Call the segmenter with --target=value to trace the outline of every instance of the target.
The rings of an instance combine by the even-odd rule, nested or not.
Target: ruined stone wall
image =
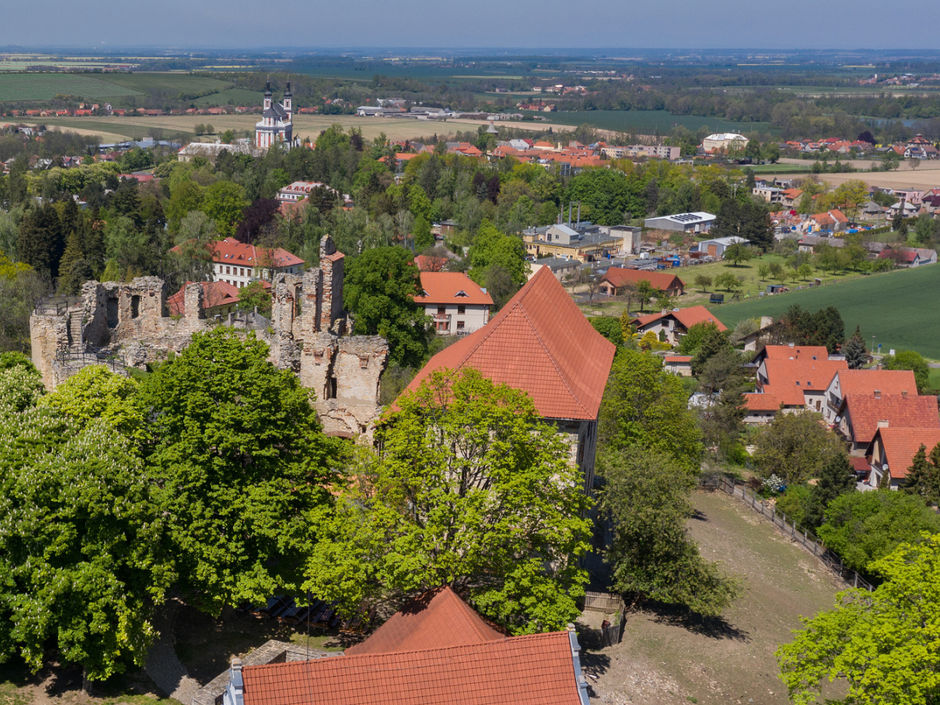
[[[301,385],[315,391],[316,407],[327,432],[351,436],[365,432],[378,415],[378,382],[389,355],[386,341],[378,336],[343,336],[345,328],[342,307],[343,254],[336,251],[328,235],[321,243],[321,266],[302,275],[278,274],[272,289],[272,314],[270,327],[264,325],[255,333],[270,346],[269,360],[280,368],[297,372]],[[108,359],[113,368],[138,367],[164,360],[170,351],[179,352],[189,344],[193,334],[220,324],[206,319],[202,305],[203,287],[197,283],[189,284],[184,292],[184,315],[171,318],[167,312],[165,283],[157,277],[139,277],[128,283],[87,281],[83,286],[81,300],[65,310],[62,306],[37,308],[30,320],[33,361],[42,374],[46,387],[52,389],[84,366]]]

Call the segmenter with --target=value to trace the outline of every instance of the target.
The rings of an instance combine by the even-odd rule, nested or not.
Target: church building
[[[287,83],[283,98],[283,104],[272,101],[272,92],[268,81],[264,94],[262,120],[256,123],[255,140],[255,147],[262,149],[267,149],[278,143],[286,143],[288,147],[293,146],[292,121],[292,95],[290,82]]]

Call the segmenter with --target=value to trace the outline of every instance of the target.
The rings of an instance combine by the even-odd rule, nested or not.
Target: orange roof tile
[[[900,427],[940,428],[940,416],[938,410],[936,397],[896,395],[850,394],[845,397],[846,416],[851,426],[852,440],[857,443],[870,443],[880,425],[887,424],[887,428]]]
[[[924,445],[928,454],[940,440],[940,428],[882,428],[877,430],[876,435],[881,437],[892,478],[902,478],[906,477],[914,456],[921,445]]]
[[[226,238],[222,240],[209,243],[208,247],[212,255],[213,262],[224,264],[231,264],[254,267],[263,267],[272,266],[276,268],[305,264],[303,260],[281,248],[265,248],[243,243],[233,238]]]
[[[424,255],[417,255],[414,259],[415,264],[419,271],[424,272],[441,272],[448,261],[446,257],[440,257]]]
[[[464,367],[474,368],[497,383],[503,383],[528,393],[542,417],[557,419],[596,419],[616,348],[593,328],[548,268],[541,268],[486,326],[451,345],[433,357],[410,383],[406,391],[415,389],[437,369],[459,370]]]
[[[428,592],[394,615],[364,641],[345,650],[345,655],[355,655],[444,648],[465,644],[472,644],[506,638],[502,634],[490,626],[448,586],[440,590]]]
[[[423,293],[414,297],[415,302],[421,304],[449,304],[482,305],[493,306],[493,301],[490,295],[465,274],[461,272],[436,272],[420,271],[420,280]]]
[[[903,393],[913,396],[917,394],[916,382],[913,371],[907,370],[887,370],[859,369],[857,370],[842,370],[838,372],[839,382],[841,393],[844,398],[849,395],[873,394],[876,390],[885,395],[899,395]]]
[[[666,355],[664,358],[665,362],[678,363],[690,363],[692,360],[692,356],[686,355]]]
[[[618,288],[628,284],[636,284],[642,281],[647,281],[655,289],[664,291],[676,287],[684,289],[684,282],[675,275],[662,272],[637,270],[617,267],[610,267],[600,281],[606,281]]]
[[[724,331],[728,328],[706,308],[700,304],[692,307],[645,315],[634,319],[639,329],[665,318],[671,317],[684,326],[686,330],[699,323],[713,323],[720,331]]]
[[[752,411],[775,411],[780,410],[781,402],[775,395],[767,393],[744,393],[743,398],[745,408]]]
[[[762,350],[762,355],[769,360],[808,359],[812,359],[827,360],[829,354],[826,346],[812,346],[766,345]]]
[[[244,705],[414,705],[486,705],[492,703],[511,703],[515,705],[580,705],[580,698],[568,632],[555,632],[515,637],[447,648],[380,654],[351,655],[305,661],[243,667]]]
[[[763,389],[764,393],[775,394],[785,406],[804,406],[804,392],[809,391],[821,392],[827,388],[835,373],[848,368],[845,360],[811,359],[799,358],[801,359],[768,359],[765,364],[768,382]]]

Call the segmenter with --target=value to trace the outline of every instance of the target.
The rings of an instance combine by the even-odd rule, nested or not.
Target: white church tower
[[[282,103],[278,103],[273,100],[269,81],[264,91],[262,119],[256,123],[255,146],[260,149],[267,149],[276,144],[283,143],[289,148],[295,145],[292,132],[292,94],[290,81],[287,84]]]

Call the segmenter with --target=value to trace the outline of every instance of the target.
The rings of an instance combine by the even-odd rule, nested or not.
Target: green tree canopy
[[[940,533],[940,517],[928,508],[921,497],[891,490],[852,492],[841,495],[831,502],[825,512],[825,522],[818,528],[818,535],[826,546],[838,554],[849,567],[862,572],[872,572],[872,564],[894,550],[902,542],[917,542],[924,532]]]
[[[639,351],[623,349],[618,351],[611,369],[600,412],[598,436],[600,447],[618,451],[636,447],[657,450],[674,458],[680,466],[691,471],[697,467],[702,454],[701,435],[694,415],[687,407],[687,396],[678,377],[664,372],[659,358]]]
[[[722,574],[716,566],[703,560],[695,543],[688,535],[685,524],[693,512],[688,498],[695,485],[695,475],[661,452],[644,450],[634,446],[623,451],[602,453],[599,459],[599,474],[606,480],[600,502],[613,527],[613,540],[607,551],[607,559],[612,569],[614,586],[618,591],[637,597],[683,606],[702,615],[718,615],[733,600],[738,590],[736,583]]]
[[[147,459],[159,484],[158,503],[164,508],[180,566],[181,588],[197,607],[216,614],[223,606],[262,601],[278,590],[300,586],[303,557],[310,551],[316,530],[308,514],[329,502],[327,486],[335,480],[333,443],[322,435],[308,395],[292,372],[277,369],[267,361],[267,346],[250,335],[244,339],[232,329],[224,327],[196,335],[180,355],[159,367],[141,386],[141,397],[155,441]]]
[[[590,535],[590,524],[583,516],[587,503],[579,470],[568,462],[568,446],[555,428],[541,421],[530,399],[523,392],[490,382],[472,369],[458,374],[438,372],[412,393],[398,399],[398,409],[384,420],[376,435],[378,455],[364,457],[353,480],[338,500],[335,515],[325,520],[325,534],[308,566],[306,588],[322,598],[340,603],[348,613],[383,602],[392,604],[425,589],[449,585],[468,598],[478,611],[518,634],[560,629],[577,615],[587,573],[578,565]]]
[[[913,370],[918,392],[922,394],[926,393],[930,387],[929,380],[929,369],[926,361],[920,354],[915,351],[907,350],[902,350],[891,356],[887,356],[883,362],[885,368],[892,370]]]
[[[765,477],[775,474],[787,484],[797,484],[818,476],[824,467],[833,457],[845,454],[841,442],[833,433],[820,424],[820,415],[806,411],[792,414],[777,414],[771,424],[762,429],[755,440],[755,449],[752,456],[759,473]]]
[[[164,518],[150,498],[154,483],[130,441],[105,424],[94,420],[82,427],[51,409],[29,409],[12,416],[0,414],[0,514],[5,518],[0,524],[0,660],[17,653],[35,671],[51,657],[81,665],[89,679],[105,679],[133,664],[141,666],[154,637],[153,614],[174,579],[174,562],[164,537]]]
[[[870,567],[885,579],[872,593],[859,589],[852,589],[839,593],[834,609],[804,620],[803,628],[795,632],[795,640],[778,648],[777,656],[782,678],[794,705],[810,705],[821,701],[820,687],[823,682],[844,679],[848,685],[848,696],[843,702],[861,705],[912,705],[916,703],[935,703],[940,695],[940,654],[936,647],[940,598],[940,535],[935,534],[916,544],[902,544]]]
[[[233,236],[241,220],[244,211],[250,204],[245,189],[239,184],[224,179],[215,182],[205,190],[200,207],[203,212],[215,221],[218,232],[224,237]]]
[[[346,271],[344,286],[344,304],[354,315],[353,333],[379,335],[388,340],[391,361],[404,366],[416,366],[421,364],[427,352],[430,335],[429,320],[413,298],[420,293],[419,274],[410,252],[401,247],[378,247],[366,251],[352,262]]]

